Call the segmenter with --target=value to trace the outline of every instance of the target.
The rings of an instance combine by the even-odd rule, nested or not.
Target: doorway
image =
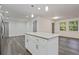
[[[54,23],[52,23],[52,33],[54,33]]]
[[[33,32],[37,32],[37,20],[36,20],[34,21],[33,22]]]

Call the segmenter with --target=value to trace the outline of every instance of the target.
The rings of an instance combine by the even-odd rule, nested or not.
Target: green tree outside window
[[[78,31],[78,21],[70,21],[69,24],[69,31]]]
[[[66,31],[66,22],[60,22],[60,31]]]

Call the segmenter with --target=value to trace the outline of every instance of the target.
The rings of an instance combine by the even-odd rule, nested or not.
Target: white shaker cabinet
[[[25,45],[26,49],[27,49],[34,55],[51,55],[49,54],[54,55],[58,54],[58,36],[53,37],[51,38],[47,38],[40,36],[36,33],[37,34],[29,33],[28,35],[28,32],[25,36]]]

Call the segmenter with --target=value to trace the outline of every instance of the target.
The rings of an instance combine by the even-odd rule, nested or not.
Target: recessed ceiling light
[[[60,17],[56,16],[51,19],[60,19]]]
[[[38,8],[39,11],[41,8]]]
[[[34,14],[31,14],[32,19],[34,16]]]
[[[10,19],[8,17],[5,19]]]
[[[48,6],[45,6],[45,10],[47,13],[48,9]]]

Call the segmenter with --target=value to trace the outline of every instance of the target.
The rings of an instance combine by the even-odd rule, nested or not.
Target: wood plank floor
[[[72,38],[64,37],[60,37],[59,42],[59,55],[79,55],[79,39]]]
[[[7,45],[6,43],[4,48],[5,48],[2,52],[1,50],[2,54],[3,55],[31,55],[31,53],[29,53],[29,52],[25,47],[25,36],[23,35],[21,36],[11,37],[7,39]]]
[[[4,53],[1,55],[31,55],[31,54],[25,47],[25,36],[24,35],[22,36],[11,37],[7,39],[7,44],[5,44],[5,49],[2,51],[0,52]],[[60,38],[59,41],[59,55],[79,55],[79,39],[70,38],[64,37],[58,37]]]

